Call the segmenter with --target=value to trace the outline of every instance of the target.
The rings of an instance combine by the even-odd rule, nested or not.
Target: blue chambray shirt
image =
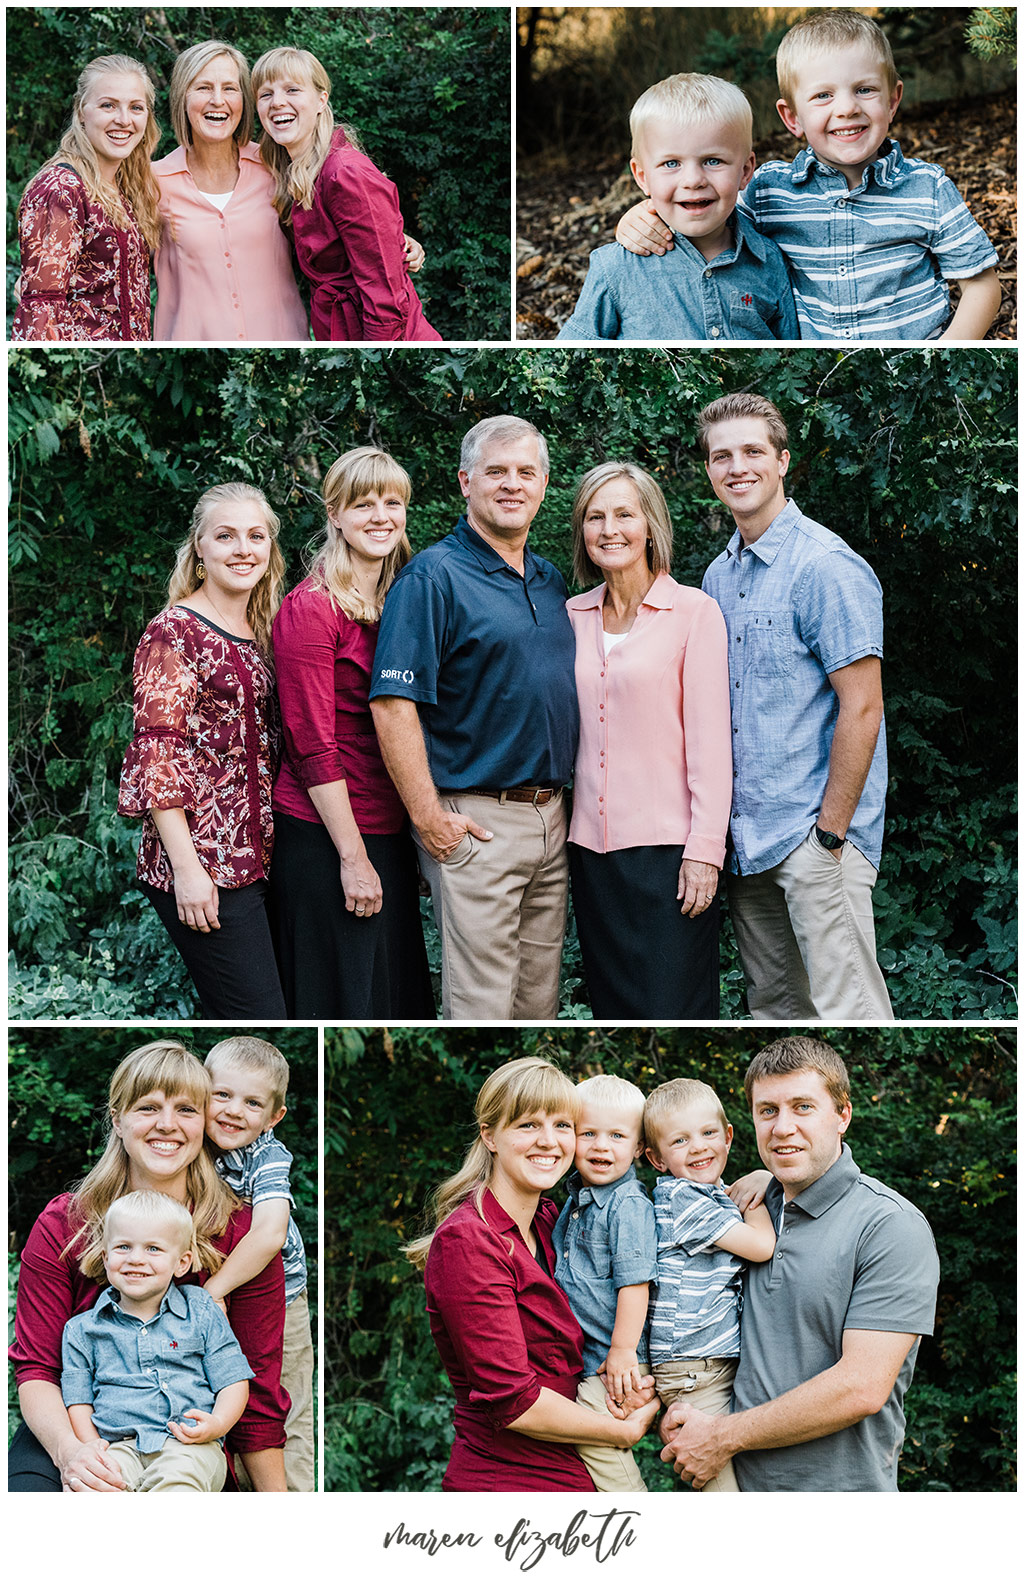
[[[827,675],[864,657],[883,655],[882,590],[873,570],[841,538],[804,515],[790,499],[771,525],[750,547],[744,547],[738,531],[707,570],[702,587],[722,608],[728,632],[734,778],[728,868],[743,875],[764,872],[784,860],[806,837],[817,818],[828,777],[829,757],[839,702]],[[847,834],[877,870],[881,855],[887,770],[884,720],[863,791]]]
[[[790,164],[773,160],[756,169],[739,202],[760,230],[779,245],[788,264],[803,339],[844,339],[921,340],[938,338],[951,318],[947,280],[970,278],[999,263],[993,246],[964,203],[957,189],[938,165],[904,157],[897,141],[887,139],[855,190],[847,189],[846,178],[805,148]]]
[[[641,257],[614,243],[591,252],[588,273],[574,312],[558,334],[558,340],[794,340],[800,336],[786,264],[776,245],[765,237],[737,209],[732,216],[733,244],[709,262],[687,237],[674,233],[674,248],[666,255]]]
[[[70,1318],[63,1332],[61,1389],[65,1405],[91,1404],[93,1420],[101,1436],[110,1442],[135,1436],[140,1453],[158,1452],[170,1436],[167,1421],[179,1421],[188,1409],[212,1410],[217,1393],[232,1384],[255,1377],[222,1311],[199,1285],[178,1286],[172,1282],[155,1317],[145,1322],[121,1310],[118,1290],[108,1285],[89,1311]]]
[[[583,1364],[585,1376],[593,1375],[607,1354],[613,1333],[619,1288],[654,1281],[657,1273],[657,1230],[653,1207],[631,1164],[626,1174],[612,1184],[596,1187],[585,1185],[575,1169],[567,1181],[567,1198],[552,1233],[556,1257],[555,1280],[564,1291],[584,1333]],[[647,1324],[637,1348],[638,1360],[646,1360],[649,1349]]]

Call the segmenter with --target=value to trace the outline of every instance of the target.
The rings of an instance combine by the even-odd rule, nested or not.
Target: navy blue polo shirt
[[[461,517],[452,534],[416,555],[398,576],[385,598],[369,697],[398,696],[417,703],[433,781],[441,791],[475,787],[495,789],[525,785],[562,785],[570,780],[578,740],[578,709],[574,677],[574,635],[565,609],[566,585],[555,566],[525,548],[522,577]]]

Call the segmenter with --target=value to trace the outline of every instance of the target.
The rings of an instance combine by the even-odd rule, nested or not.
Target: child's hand
[[[610,1397],[621,1405],[629,1392],[639,1390],[641,1382],[636,1352],[612,1345],[605,1360],[598,1369]]]
[[[615,236],[617,242],[629,251],[642,256],[653,254],[662,255],[674,247],[672,233],[658,215],[654,203],[650,200],[644,200],[637,203],[623,215],[617,226]]]
[[[182,1420],[178,1422],[168,1421],[167,1425],[173,1436],[183,1444],[196,1445],[212,1442],[222,1436],[224,1429],[221,1424],[221,1420],[210,1413],[199,1409],[190,1409],[183,1414]],[[190,1423],[195,1422],[196,1426],[187,1426],[186,1421]]]
[[[757,1169],[739,1178],[727,1187],[727,1193],[742,1213],[762,1204],[766,1190],[773,1176],[767,1169]]]
[[[606,1393],[606,1407],[611,1415],[620,1420],[626,1419],[633,1411],[648,1404],[657,1397],[655,1389],[653,1376],[640,1377],[636,1388],[628,1388],[622,1398],[618,1400],[612,1397],[611,1393]],[[603,1381],[607,1387],[607,1379],[600,1373]]]

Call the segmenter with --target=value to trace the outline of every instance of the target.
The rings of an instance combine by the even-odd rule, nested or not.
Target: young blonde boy
[[[217,1171],[232,1189],[252,1203],[252,1225],[204,1287],[220,1303],[235,1289],[262,1271],[280,1250],[284,1265],[286,1307],[281,1382],[292,1403],[286,1421],[285,1470],[289,1492],[310,1492],[314,1490],[313,1353],[307,1293],[307,1272],[302,1238],[291,1216],[290,1153],[274,1136],[274,1128],[284,1117],[289,1074],[287,1062],[277,1048],[256,1037],[240,1036],[226,1039],[212,1048],[204,1061],[212,1079],[212,1093],[206,1117],[206,1135],[218,1150]]]
[[[666,1408],[681,1397],[711,1415],[729,1411],[740,1348],[740,1316],[743,1274],[748,1262],[768,1261],[775,1249],[775,1231],[763,1204],[741,1213],[721,1184],[733,1134],[717,1094],[702,1081],[682,1078],[660,1085],[647,1098],[642,1121],[648,1158],[661,1176],[655,1186],[654,1207],[658,1236],[657,1289],[650,1317],[650,1356],[657,1392]],[[730,1462],[702,1491],[738,1492],[739,1488]]]
[[[644,1150],[640,1131],[645,1099],[639,1088],[618,1077],[602,1074],[587,1078],[576,1086],[583,1106],[576,1133],[575,1167],[567,1182],[567,1198],[554,1229],[555,1280],[565,1292],[584,1333],[583,1363],[586,1376],[578,1388],[577,1403],[607,1414],[606,1391],[620,1404],[646,1377],[647,1316],[650,1284],[657,1269],[657,1239],[653,1209],[633,1166]],[[647,1491],[630,1451],[588,1445],[577,1448],[599,1492]]]
[[[119,1465],[129,1491],[220,1491],[227,1471],[221,1442],[245,1410],[252,1372],[219,1306],[196,1283],[179,1288],[174,1282],[193,1266],[194,1234],[192,1218],[184,1204],[154,1191],[135,1191],[113,1201],[104,1220],[102,1257],[108,1285],[90,1311],[71,1317],[62,1334],[62,1393],[75,1434],[83,1443],[99,1438],[108,1440],[107,1456]]]
[[[574,312],[558,334],[561,340],[736,340],[795,339],[799,333],[785,264],[775,245],[761,236],[735,206],[754,169],[751,108],[739,88],[719,78],[679,73],[652,86],[636,101],[630,116],[633,176],[675,239],[673,253],[641,257],[610,244],[591,253],[588,274]]]

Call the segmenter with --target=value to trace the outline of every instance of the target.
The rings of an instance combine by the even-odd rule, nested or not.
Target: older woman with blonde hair
[[[160,239],[159,195],[149,162],[161,135],[153,113],[154,88],[144,65],[126,55],[108,55],[89,61],[78,79],[69,127],[57,150],[30,181],[19,205],[18,224],[21,264],[18,305],[11,332],[13,341],[148,341],[150,334],[150,256]]]
[[[596,587],[566,603],[576,640],[575,671],[581,718],[568,849],[573,904],[592,1012],[598,1018],[716,1018],[719,1010],[718,953],[718,878],[724,861],[732,783],[726,624],[716,603],[700,591],[680,585],[671,577],[672,527],[662,489],[651,476],[632,462],[608,462],[591,469],[578,484],[572,510],[574,572],[579,585],[601,578]]]
[[[272,925],[288,1015],[299,1018],[433,1018],[435,1013],[419,913],[416,861],[405,810],[385,769],[369,709],[368,696],[382,605],[394,577],[412,555],[405,529],[411,483],[405,469],[381,449],[362,445],[334,460],[324,480],[325,531],[307,578],[285,597],[274,623],[274,643],[285,750],[274,793],[276,852],[271,884]]]
[[[193,1216],[197,1269],[178,1281],[204,1283],[249,1230],[252,1213],[219,1178],[204,1147],[205,1114],[212,1084],[204,1065],[178,1041],[154,1041],[131,1052],[116,1068],[109,1085],[109,1134],[101,1158],[78,1186],[52,1199],[38,1216],[22,1252],[12,1352],[23,1423],[14,1435],[9,1456],[9,1491],[117,1492],[126,1487],[119,1468],[106,1457],[104,1440],[81,1441],[73,1430],[60,1391],[62,1331],[69,1318],[93,1307],[103,1283],[102,1228],[109,1205],[131,1190],[155,1190],[186,1205]],[[286,1400],[279,1385],[285,1312],[283,1266],[277,1254],[261,1273],[232,1292],[231,1326],[254,1373],[247,1407],[226,1442],[240,1457],[254,1489],[283,1492]]]
[[[285,568],[277,542],[279,522],[262,492],[250,484],[233,482],[211,488],[199,498],[170,580],[167,607],[147,626],[136,652],[134,666],[134,735],[122,768],[118,813],[144,818],[136,876],[186,963],[206,1018],[274,1019],[285,1015],[267,916],[267,880],[273,843],[271,797],[278,743],[278,718],[271,657],[271,624],[279,602]]]
[[[275,207],[293,233],[299,266],[312,286],[312,330],[317,341],[441,341],[439,333],[428,323],[410,279],[404,248],[403,223],[395,187],[361,150],[352,129],[335,126],[329,98],[331,81],[320,60],[304,49],[279,48],[264,53],[253,67],[252,84],[262,129],[261,155],[275,179]]]

